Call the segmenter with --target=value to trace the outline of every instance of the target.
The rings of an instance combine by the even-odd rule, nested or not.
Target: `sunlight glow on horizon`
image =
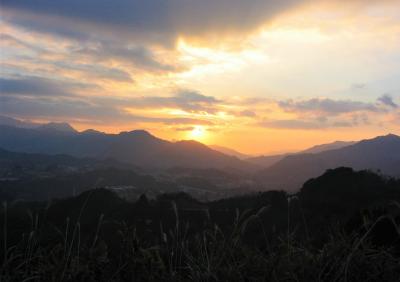
[[[194,126],[194,128],[190,131],[188,133],[188,138],[191,139],[198,141],[202,141],[207,138],[207,132],[205,127],[197,125],[198,126]]]

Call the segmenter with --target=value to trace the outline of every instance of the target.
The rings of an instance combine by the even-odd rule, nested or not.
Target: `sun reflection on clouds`
[[[192,45],[181,38],[178,40],[177,47],[177,51],[179,54],[179,60],[183,63],[191,66],[188,70],[183,72],[178,75],[181,79],[206,76],[211,75],[222,74],[228,72],[238,72],[245,66],[254,63],[260,63],[268,61],[269,57],[264,53],[256,49],[229,50],[225,50],[222,48],[199,47],[199,46]]]

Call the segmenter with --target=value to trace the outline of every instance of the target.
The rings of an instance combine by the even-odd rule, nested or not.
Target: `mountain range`
[[[400,177],[400,137],[393,134],[389,134],[385,136],[379,136],[372,139],[363,140],[354,144],[336,149],[324,151],[317,153],[305,153],[289,155],[278,161],[274,164],[256,173],[255,179],[269,189],[281,189],[293,191],[299,188],[306,180],[319,176],[328,169],[339,167],[351,167],[356,170],[367,169],[381,172],[382,174],[395,177]]]
[[[246,159],[247,161],[265,168],[273,165],[279,161],[290,155],[303,154],[309,154],[309,153],[313,154],[335,149],[338,149],[357,143],[353,141],[333,141],[335,142],[325,144],[317,145],[311,147],[302,151],[294,153],[279,154],[273,155],[250,157]]]
[[[325,170],[343,166],[351,167],[355,169],[369,169],[379,171],[388,176],[400,177],[400,137],[393,134],[355,142],[349,142],[339,141],[327,144],[318,145],[297,153],[247,158],[238,152],[222,147],[210,147],[195,141],[182,141],[172,142],[158,138],[143,130],[136,130],[114,134],[109,134],[93,130],[79,132],[66,123],[33,124],[2,117],[0,121],[0,148],[8,151],[52,155],[62,154],[82,158],[91,158],[99,160],[112,160],[137,167],[148,169],[190,168],[197,169],[219,169],[231,172],[242,171],[264,190],[281,189],[289,191],[294,191],[299,188],[304,181],[322,174]]]
[[[219,168],[249,170],[253,165],[242,161],[235,157],[226,155],[195,141],[184,141],[172,142],[160,139],[143,130],[135,130],[128,132],[122,132],[118,134],[108,134],[92,130],[80,132],[73,129],[69,124],[61,123],[50,123],[31,128],[9,125],[0,125],[0,148],[11,151],[20,152],[46,154],[64,154],[79,157],[87,157],[101,159],[113,159],[147,168],[163,168],[180,167],[203,168]]]

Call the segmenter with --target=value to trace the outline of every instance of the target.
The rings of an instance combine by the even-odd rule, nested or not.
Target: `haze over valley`
[[[89,173],[96,174],[97,170],[109,169],[123,171],[126,175],[130,170],[133,175],[148,175],[156,181],[161,181],[158,189],[152,190],[153,196],[168,191],[161,188],[166,182],[175,184],[170,192],[184,191],[200,199],[213,199],[258,191],[281,190],[293,193],[298,191],[306,180],[319,176],[329,169],[340,167],[351,167],[358,170],[369,170],[377,172],[388,177],[400,177],[400,137],[393,134],[353,142],[335,141],[329,144],[317,145],[303,151],[278,155],[253,157],[240,155],[235,151],[213,146],[209,147],[197,141],[191,140],[170,142],[159,138],[144,130],[134,130],[117,134],[107,134],[95,130],[77,131],[67,123],[25,124],[21,121],[9,118],[0,125],[1,133],[0,139],[2,180],[26,181],[26,178],[57,178],[60,172],[65,177]],[[105,186],[115,187],[123,185],[127,191],[131,187],[131,199],[137,199],[146,189],[145,185],[136,191],[137,184],[127,180],[122,182],[116,176],[103,182],[92,178],[93,184],[87,182],[71,185],[82,191],[89,188],[84,185]],[[74,190],[68,189],[59,195],[67,196]],[[1,191],[5,192],[13,188],[6,188]],[[99,180],[104,177],[99,173]],[[7,185],[14,185],[12,181]]]

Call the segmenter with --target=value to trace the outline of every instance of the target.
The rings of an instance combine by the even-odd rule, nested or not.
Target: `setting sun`
[[[190,139],[199,140],[203,140],[205,138],[206,134],[206,129],[202,126],[195,126],[189,133],[189,137]]]

